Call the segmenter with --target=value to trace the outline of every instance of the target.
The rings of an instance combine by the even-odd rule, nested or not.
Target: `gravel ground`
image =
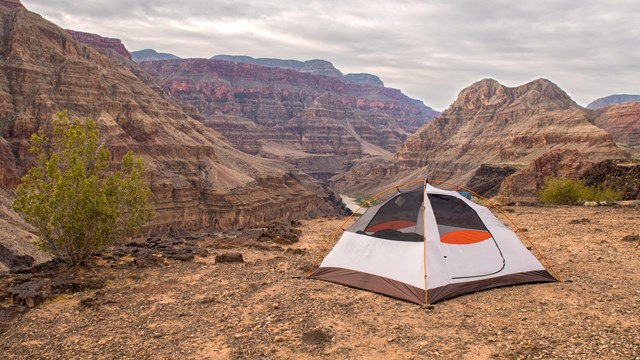
[[[335,284],[302,278],[326,239],[343,219],[319,219],[302,221],[300,241],[289,245],[255,240],[259,235],[248,233],[209,237],[192,242],[202,249],[193,260],[164,259],[149,267],[128,266],[129,255],[102,264],[99,268],[109,280],[104,288],[59,296],[9,321],[4,332],[0,333],[0,357],[4,359],[105,359],[180,358],[242,359],[246,358],[305,359],[640,359],[640,249],[634,233],[640,232],[640,208],[506,207],[507,214],[520,224],[565,282],[525,285],[488,290],[445,301],[428,308],[376,294]],[[215,254],[243,253],[244,263],[216,263]]]

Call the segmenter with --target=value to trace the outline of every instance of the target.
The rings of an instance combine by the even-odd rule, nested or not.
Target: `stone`
[[[332,335],[328,331],[321,329],[316,329],[303,333],[302,338],[302,342],[307,345],[315,346],[320,348],[324,348],[327,345],[332,342]]]
[[[625,236],[621,239],[622,241],[629,242],[640,241],[640,236],[636,234],[631,234]]]
[[[586,224],[591,223],[591,220],[587,218],[583,218],[579,219],[573,219],[568,222],[570,224]]]
[[[242,263],[244,262],[243,255],[240,253],[224,253],[226,254],[221,254],[216,256],[215,259],[216,263]]]

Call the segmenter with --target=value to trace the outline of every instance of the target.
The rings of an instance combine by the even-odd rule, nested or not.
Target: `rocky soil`
[[[33,308],[13,305],[14,314],[0,319],[0,353],[5,359],[74,358],[176,358],[371,359],[375,358],[398,359],[444,358],[456,359],[640,359],[640,249],[638,208],[534,207],[517,206],[503,208],[526,231],[564,281],[560,283],[536,284],[501,288],[454,298],[427,308],[369,292],[330,283],[304,279],[304,275],[332,231],[344,221],[339,218],[306,220],[299,224],[277,224],[265,229],[200,235],[177,239],[153,239],[103,252],[85,268],[59,271],[87,285],[62,291]],[[27,273],[4,274],[0,279],[1,300],[6,310],[12,301],[7,295],[9,289],[29,282],[55,279],[55,270],[40,268],[29,281]]]

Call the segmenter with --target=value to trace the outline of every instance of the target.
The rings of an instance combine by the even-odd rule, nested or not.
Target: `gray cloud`
[[[391,1],[337,0],[296,2],[282,1],[185,0],[178,2],[165,0],[113,1],[21,0],[26,7],[63,27],[121,39],[130,50],[150,48],[184,57],[209,57],[216,54],[228,54],[299,59],[303,60],[317,58],[328,60],[344,72],[368,72],[378,75],[389,86],[395,87],[437,109],[444,110],[463,88],[482,78],[492,77],[508,86],[516,86],[541,77],[554,81],[579,103],[585,105],[596,98],[616,93],[640,93],[640,77],[638,73],[640,58],[640,38],[635,24],[640,23],[640,2],[632,0],[512,0]]]

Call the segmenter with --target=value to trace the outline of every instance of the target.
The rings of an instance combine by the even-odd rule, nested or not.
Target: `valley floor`
[[[301,241],[291,245],[278,245],[268,242],[257,242],[251,233],[228,233],[223,240],[212,236],[198,241],[198,246],[207,249],[210,255],[185,262],[166,258],[153,267],[126,267],[127,257],[100,268],[112,278],[103,289],[60,296],[10,321],[6,330],[0,334],[0,354],[3,359],[74,358],[132,359],[149,358],[177,358],[369,359],[640,359],[640,249],[637,242],[622,241],[623,237],[640,230],[640,212],[638,208],[530,207],[505,207],[506,211],[530,236],[565,282],[526,285],[494,289],[464,296],[438,303],[431,309],[369,292],[321,281],[302,278],[328,236],[340,223],[341,219],[303,220]],[[215,255],[239,251],[244,257],[244,263],[215,263]]]

